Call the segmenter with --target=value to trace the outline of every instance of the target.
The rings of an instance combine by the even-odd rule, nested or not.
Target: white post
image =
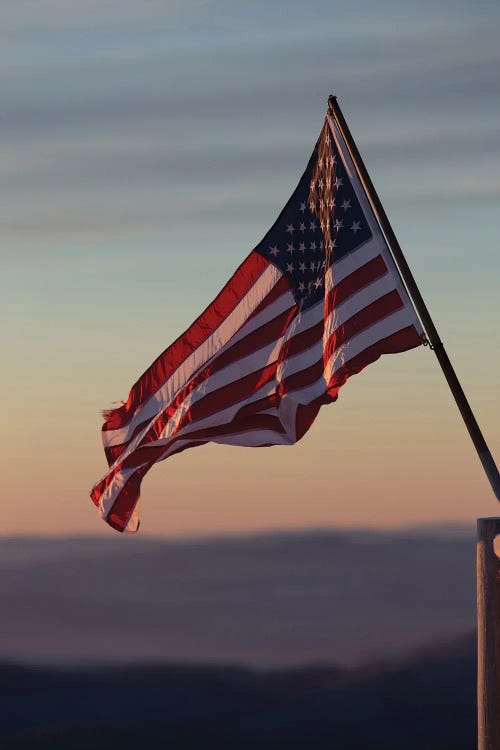
[[[500,518],[482,518],[477,520],[477,602],[478,636],[478,750],[500,750],[500,558],[495,554],[494,543],[495,537],[500,535]]]

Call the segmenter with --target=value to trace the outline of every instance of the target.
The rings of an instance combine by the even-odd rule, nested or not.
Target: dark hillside
[[[2,708],[0,747],[28,750],[103,750],[111,747],[132,748],[212,749],[261,750],[295,749],[384,750],[473,750],[476,738],[475,709],[475,640],[472,636],[416,654],[403,661],[348,671],[329,667],[261,671],[232,667],[170,665],[72,669],[31,669],[7,664],[0,669],[0,697]]]

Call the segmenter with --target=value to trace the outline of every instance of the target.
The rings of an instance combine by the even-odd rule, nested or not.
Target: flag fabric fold
[[[109,468],[90,493],[103,519],[118,531],[134,532],[139,528],[138,505],[141,480],[155,463],[186,449],[210,442],[251,447],[294,444],[307,432],[322,405],[334,401],[347,379],[384,354],[404,351],[422,344],[423,332],[335,121],[328,116],[305,172],[277,221],[209,306],[181,337],[165,350],[132,387],[126,404],[105,413],[102,437]]]

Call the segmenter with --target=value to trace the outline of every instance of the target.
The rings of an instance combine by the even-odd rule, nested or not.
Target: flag
[[[138,504],[141,480],[154,464],[184,450],[210,442],[251,447],[295,444],[310,427],[322,405],[336,400],[339,389],[347,379],[384,354],[407,350],[423,343],[423,332],[335,120],[328,115],[301,181],[270,230],[239,267],[220,293],[183,335],[165,350],[132,387],[126,403],[106,413],[102,436],[109,469],[91,490],[91,496],[105,521],[118,531],[135,532],[139,527]]]

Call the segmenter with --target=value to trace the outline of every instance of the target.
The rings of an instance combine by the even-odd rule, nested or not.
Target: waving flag
[[[244,261],[214,301],[179,339],[163,352],[134,385],[125,404],[105,414],[102,436],[109,469],[90,493],[104,520],[118,531],[135,532],[139,525],[137,509],[141,480],[154,464],[188,448],[211,442],[252,447],[296,443],[310,427],[322,405],[334,401],[347,379],[384,354],[403,351],[421,345],[424,334],[335,122],[328,116],[313,153],[299,184],[272,228]]]

